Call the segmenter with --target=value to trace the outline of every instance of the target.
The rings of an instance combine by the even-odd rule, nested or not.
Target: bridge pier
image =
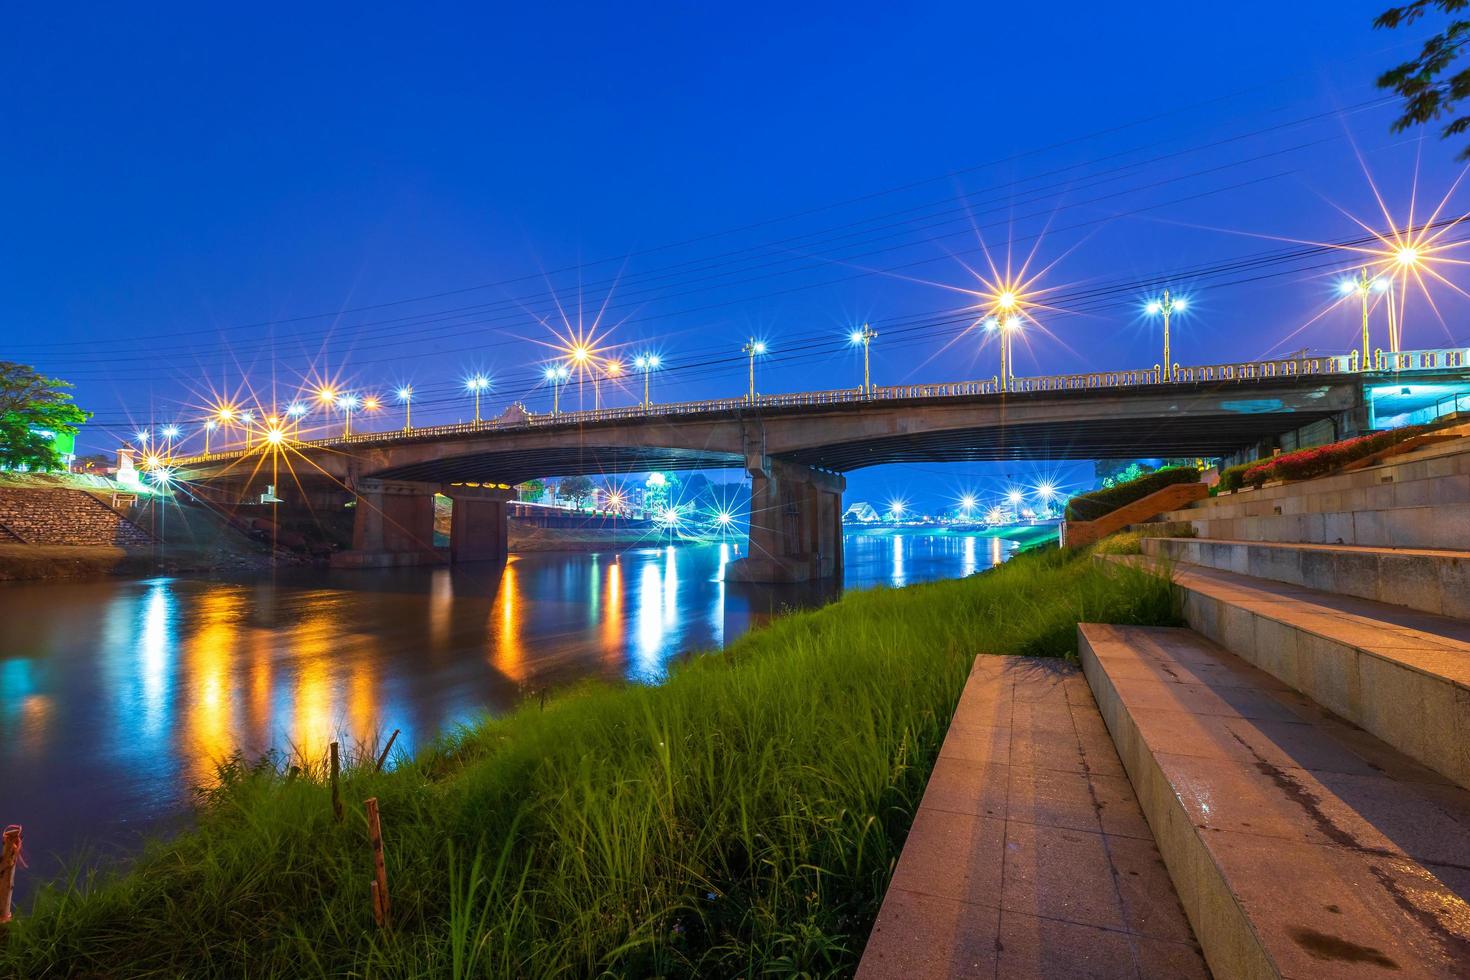
[[[437,485],[383,480],[361,479],[355,489],[355,507],[352,549],[332,556],[332,564],[341,567],[360,568],[441,563],[445,558],[434,546],[434,496]]]
[[[750,534],[747,556],[727,565],[725,575],[727,581],[766,582],[801,582],[842,576],[843,567],[842,544],[842,494],[846,482],[840,475],[762,457],[750,460],[747,467],[752,479]]]
[[[451,561],[455,563],[475,561],[504,561],[508,554],[508,523],[507,504],[516,498],[514,490],[485,487],[449,486],[442,491],[453,500],[450,549]]]

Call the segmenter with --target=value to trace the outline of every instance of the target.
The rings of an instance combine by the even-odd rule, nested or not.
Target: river
[[[619,682],[658,683],[678,658],[719,647],[783,610],[831,600],[837,587],[725,585],[722,567],[740,554],[737,544],[705,544],[594,554],[548,553],[517,555],[504,565],[377,571],[290,570],[248,580],[190,577],[0,585],[0,824],[23,824],[28,867],[18,883],[24,893],[85,851],[93,857],[129,852],[143,832],[169,826],[186,814],[192,787],[213,781],[215,761],[237,750],[252,758],[271,750],[320,757],[331,740],[370,745],[399,729],[395,750],[409,751],[442,731],[588,675]],[[1013,547],[999,540],[933,531],[847,534],[843,588],[894,586],[971,574],[1005,559]]]

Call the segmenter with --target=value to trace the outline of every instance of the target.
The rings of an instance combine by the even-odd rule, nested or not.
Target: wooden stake
[[[21,863],[20,855],[22,838],[22,828],[18,825],[10,825],[3,830],[3,842],[0,842],[0,923],[9,922],[12,916],[12,898],[14,881],[17,865]]]
[[[385,929],[389,928],[390,907],[387,886],[383,847],[377,798],[370,798],[365,801],[370,841],[373,853],[374,867],[374,879],[370,888],[374,918],[379,927]]]
[[[330,773],[332,806],[336,822],[342,823],[344,819],[344,812],[340,794],[339,781],[340,764],[339,755],[339,742],[333,741],[330,745]]]
[[[377,760],[376,771],[381,772],[391,749],[395,741],[399,734],[400,729],[395,729]]]

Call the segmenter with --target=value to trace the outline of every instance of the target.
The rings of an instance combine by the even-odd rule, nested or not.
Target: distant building
[[[860,501],[851,504],[843,514],[843,523],[876,523],[881,520],[881,516],[869,503]]]

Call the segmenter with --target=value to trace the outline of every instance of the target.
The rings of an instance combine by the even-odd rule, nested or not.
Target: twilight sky
[[[997,354],[969,324],[977,271],[1027,260],[1047,293],[1015,361],[1022,376],[1159,362],[1158,326],[1139,315],[1153,285],[1190,295],[1191,313],[1177,322],[1176,360],[1198,364],[1353,344],[1354,312],[1328,308],[1351,253],[1298,255],[1302,242],[1341,242],[1384,227],[1373,184],[1397,223],[1406,224],[1416,172],[1418,218],[1432,212],[1461,174],[1456,145],[1388,131],[1394,108],[1371,84],[1376,73],[1409,55],[1435,24],[1375,33],[1375,3],[760,4],[256,5],[231,12],[167,3],[68,14],[39,4],[11,10],[0,46],[0,207],[0,355],[75,381],[78,402],[97,413],[80,448],[108,450],[140,424],[196,421],[216,393],[283,405],[316,378],[380,396],[411,382],[416,424],[467,418],[464,376],[482,370],[494,379],[487,414],[517,399],[543,411],[551,398],[540,379],[555,336],[580,322],[625,359],[654,349],[666,366],[653,380],[657,400],[736,396],[746,383],[741,343],[754,334],[771,345],[758,380],[763,393],[857,385],[862,361],[843,341],[854,324],[872,322],[875,383],[991,377]],[[849,498],[943,507],[962,491],[1051,478],[1090,483],[1090,467],[1022,464],[887,467],[851,474]],[[1413,348],[1470,343],[1464,298],[1437,283],[1429,300],[1411,291],[1403,344]],[[367,426],[402,425],[397,406]],[[631,404],[641,393],[632,384],[608,400]],[[1440,216],[1464,212],[1463,188]]]

